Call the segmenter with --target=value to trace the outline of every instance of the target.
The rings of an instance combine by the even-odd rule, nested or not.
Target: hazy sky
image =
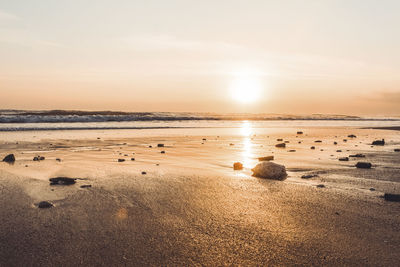
[[[226,0],[201,1],[179,0],[142,1],[102,0],[0,0],[0,108],[37,109],[78,109],[101,110],[159,111],[259,112],[266,113],[321,113],[387,115],[400,115],[400,1],[378,0],[317,0],[289,1],[248,0],[244,1]],[[242,76],[246,77],[239,90],[253,94],[255,83],[260,91],[257,100],[251,103],[237,101],[241,96],[232,92]]]

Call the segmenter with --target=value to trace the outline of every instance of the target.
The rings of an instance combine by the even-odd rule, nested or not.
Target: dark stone
[[[372,191],[375,191],[375,188],[371,188],[368,190]]]
[[[357,168],[361,168],[368,169],[372,167],[372,164],[368,162],[357,162],[357,164],[355,165]]]
[[[164,154],[165,154],[165,151],[162,151],[159,153]]]
[[[61,162],[61,159],[60,158],[56,158],[56,161]]]
[[[339,144],[335,141],[334,144],[335,145]]]
[[[400,149],[399,148],[397,148],[393,150],[395,151],[393,152],[400,152]]]
[[[309,175],[304,175],[300,177],[303,179],[309,179],[314,177],[318,177],[318,175],[316,174],[307,174]]]
[[[348,135],[348,138],[356,138],[356,135],[352,134]]]
[[[228,144],[231,146],[234,146],[234,144],[232,143]]]
[[[15,158],[14,154],[10,154],[6,156],[5,156],[3,160],[3,162],[11,163],[15,162]]]
[[[289,152],[296,152],[296,150],[292,149],[292,150],[287,151]]]
[[[235,162],[233,165],[234,170],[242,170],[243,168],[243,167],[242,163],[238,162]]]
[[[315,147],[313,146],[311,146],[310,149],[315,149]]]
[[[124,159],[118,159],[118,162],[124,162],[126,160]]]
[[[266,156],[264,157],[259,157],[258,160],[261,161],[269,161],[274,160],[274,156]]]
[[[135,158],[131,158],[131,161],[135,161]]]
[[[363,154],[355,154],[353,155],[349,155],[349,157],[363,158],[366,156]]]
[[[208,139],[204,138],[203,137],[202,141],[206,141]]]
[[[148,174],[144,171],[143,170],[141,174],[143,175],[145,175]]]
[[[81,185],[80,188],[88,188],[92,187],[92,185]]]
[[[319,184],[315,187],[320,188],[325,188],[325,185],[321,184]]]
[[[49,202],[45,201],[42,201],[38,203],[38,208],[49,208],[53,207],[53,204]]]
[[[149,145],[149,148],[152,148],[152,145]]]
[[[282,138],[278,138],[277,141],[283,141],[283,139]]]
[[[55,178],[51,178],[49,179],[50,183],[50,185],[71,185],[76,183],[76,179],[75,178],[61,177],[57,177]]]
[[[347,139],[343,139],[343,142],[347,142]]]
[[[45,160],[45,157],[41,156],[40,155],[39,160]]]
[[[383,139],[381,140],[376,140],[372,142],[372,145],[377,145],[381,146],[385,145],[385,140]]]
[[[164,144],[157,144],[157,147],[164,147]]]
[[[343,157],[339,158],[339,161],[349,161],[349,158],[347,157]]]
[[[335,152],[342,152],[342,150],[338,150]]]
[[[400,202],[400,194],[396,194],[386,193],[384,194],[384,198],[387,202],[388,201]]]
[[[280,144],[276,144],[275,147],[280,148],[285,148],[286,146],[286,144],[284,143],[278,143]]]
[[[298,133],[299,135],[304,133],[301,131],[297,131],[297,135]]]
[[[284,141],[284,143],[289,143],[289,141]]]
[[[317,143],[322,143],[322,141],[320,140],[317,140],[313,142]]]

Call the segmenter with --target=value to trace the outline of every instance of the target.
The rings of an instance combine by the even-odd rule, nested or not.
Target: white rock
[[[281,165],[271,162],[262,162],[258,164],[252,169],[253,173],[253,176],[261,178],[264,178],[278,180],[282,180],[286,179],[287,175],[286,171],[285,166]]]

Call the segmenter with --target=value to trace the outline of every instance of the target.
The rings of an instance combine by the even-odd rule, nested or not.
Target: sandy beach
[[[0,163],[1,234],[0,261],[2,266],[61,266],[208,265],[311,265],[396,266],[400,255],[400,204],[383,200],[383,193],[400,193],[399,167],[400,153],[393,150],[400,147],[400,137],[397,131],[389,130],[346,128],[301,128],[304,134],[298,135],[296,128],[254,129],[245,122],[240,129],[222,129],[164,130],[164,135],[140,133],[132,137],[132,131],[116,130],[102,131],[2,132],[1,156],[14,152],[16,159],[14,164]],[[258,163],[257,157],[274,155],[274,162],[285,165],[288,171],[288,177],[284,182],[252,177],[251,168]],[[66,177],[79,178],[74,185],[49,185],[49,179],[53,177]],[[340,162],[337,158],[358,153],[365,154],[365,158]],[[353,166],[358,161],[367,161],[373,164],[373,169],[358,169]],[[42,210],[37,207],[39,201],[49,201],[54,207]],[[242,162],[245,169],[235,172],[231,165],[237,161]],[[286,148],[275,148],[278,138],[288,141]],[[384,138],[386,146],[371,146],[371,141]],[[307,180],[300,177],[308,174],[318,175]],[[41,161],[32,161],[38,155],[46,157]],[[352,133],[356,138],[347,138]],[[92,187],[81,188],[84,184]]]

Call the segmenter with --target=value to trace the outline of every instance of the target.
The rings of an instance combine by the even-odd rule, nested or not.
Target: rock
[[[92,187],[92,185],[81,185],[80,188],[88,188]]]
[[[318,188],[325,188],[325,185],[323,184],[319,184],[315,186]]]
[[[282,138],[278,138],[277,141],[283,141],[283,139]]]
[[[368,190],[372,191],[375,191],[375,188],[371,188]]]
[[[298,144],[301,144],[303,142],[299,141],[298,140]]]
[[[349,161],[349,158],[347,157],[341,157],[340,156],[339,161]]]
[[[233,165],[234,170],[242,170],[243,168],[243,167],[242,163],[238,162],[235,162]]]
[[[355,165],[357,168],[361,168],[368,169],[372,167],[372,164],[368,162],[357,162],[357,164]]]
[[[61,162],[61,159],[60,158],[56,158],[56,161]]]
[[[37,155],[39,156],[35,156],[33,159],[33,161],[38,161],[45,160],[45,157],[41,156]]]
[[[310,149],[314,150],[315,148],[315,146],[311,146]]]
[[[343,139],[343,142],[347,142],[347,139]]]
[[[384,198],[387,202],[388,201],[400,202],[400,194],[396,194],[386,193],[384,194]]]
[[[336,150],[336,152],[342,152],[342,150]]]
[[[334,144],[335,145],[339,144],[335,141]]]
[[[141,172],[142,175],[146,175],[147,173],[144,171]]]
[[[128,155],[129,154],[125,154],[123,155],[127,157]]]
[[[296,152],[296,150],[292,149],[293,150],[288,150],[288,152]]]
[[[300,177],[303,179],[309,179],[314,177],[318,177],[318,175],[316,174],[307,174],[309,175],[304,175]]]
[[[15,162],[15,158],[14,154],[10,154],[6,156],[5,156],[3,160],[1,161],[9,163],[13,163]]]
[[[38,203],[38,208],[49,208],[53,207],[53,204],[49,202],[45,201],[42,201]]]
[[[393,150],[395,151],[393,152],[400,152],[400,149],[399,148],[397,148]]]
[[[351,134],[346,137],[350,138],[356,138],[356,135],[352,134]]]
[[[385,145],[385,140],[383,139],[381,140],[376,140],[372,142],[372,145],[378,145],[382,146]]]
[[[152,145],[149,145],[149,148],[152,148]]]
[[[284,143],[278,143],[280,144],[276,144],[275,147],[280,148],[285,148],[286,146],[286,144]]]
[[[253,176],[261,178],[264,178],[278,180],[282,180],[286,179],[287,175],[285,166],[277,164],[272,162],[267,162],[265,161],[258,164],[252,169],[253,173]]]
[[[76,179],[75,178],[61,177],[57,177],[55,178],[51,178],[49,179],[50,183],[50,185],[71,185],[76,183]]]
[[[264,157],[259,157],[258,160],[261,161],[269,161],[274,160],[274,156],[266,156]]]
[[[162,151],[159,153],[164,154],[165,154],[165,151]]]
[[[234,146],[234,144],[232,143],[228,144],[231,146]]]
[[[301,131],[297,131],[298,136],[299,135],[304,133]]]
[[[206,141],[208,139],[204,138],[203,137],[202,141]]]
[[[320,140],[317,140],[313,142],[317,143],[322,143],[322,141]]]
[[[366,156],[363,154],[355,154],[353,155],[349,155],[349,157],[363,158]]]
[[[131,158],[131,161],[135,161],[135,158]]]
[[[157,147],[164,147],[164,144],[157,144]]]
[[[118,159],[118,162],[124,162],[126,160],[124,159]]]

